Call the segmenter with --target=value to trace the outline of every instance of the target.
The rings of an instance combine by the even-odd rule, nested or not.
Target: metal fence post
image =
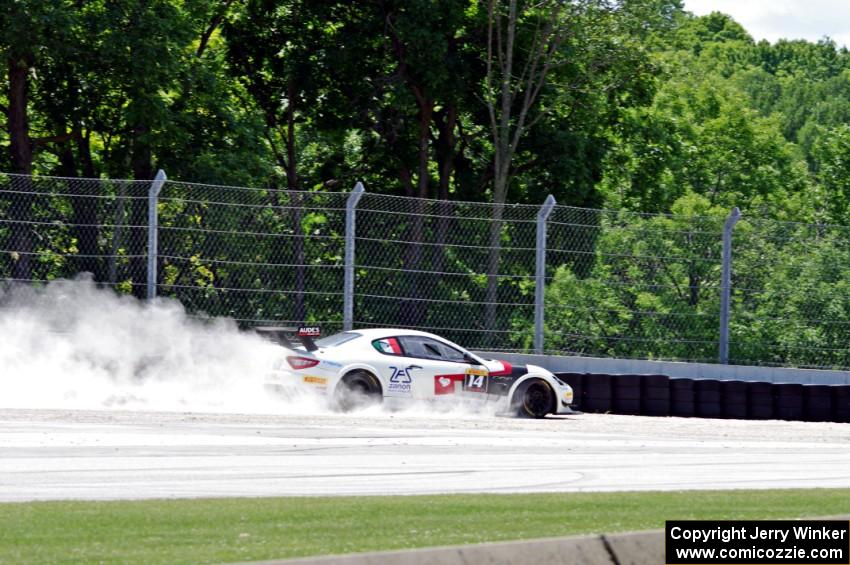
[[[345,245],[344,264],[344,280],[343,331],[349,331],[353,329],[354,293],[354,272],[355,250],[356,220],[356,207],[365,190],[362,182],[357,182],[346,203]]]
[[[535,285],[535,306],[534,321],[535,325],[534,342],[534,351],[538,354],[544,354],[544,311],[545,289],[546,245],[546,222],[556,202],[553,196],[549,194],[537,214],[536,235],[536,262]]]
[[[732,232],[741,215],[739,208],[734,207],[724,223],[722,251],[722,269],[720,319],[719,364],[728,364],[729,356],[729,323],[731,280],[732,238]]]
[[[152,183],[149,189],[148,200],[148,236],[147,259],[147,299],[152,299],[156,297],[157,291],[157,270],[158,248],[158,212],[157,207],[160,190],[167,179],[166,174],[161,168]]]

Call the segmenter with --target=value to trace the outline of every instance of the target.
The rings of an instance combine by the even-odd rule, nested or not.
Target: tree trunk
[[[98,177],[94,165],[91,152],[91,147],[90,142],[91,132],[87,131],[84,135],[82,133],[76,140],[79,160],[82,168],[82,176],[85,178],[93,179]]]
[[[147,268],[146,254],[148,230],[134,227],[130,229],[127,248],[130,255],[138,256],[130,259],[130,275],[133,285],[133,295],[139,298],[146,298]],[[134,129],[132,141],[131,162],[133,177],[136,181],[153,181],[152,153],[147,139],[148,127],[144,125],[139,125]],[[130,203],[130,226],[148,226],[148,202],[146,198],[133,198]],[[130,195],[135,197],[147,196],[147,191],[136,182],[135,188]]]
[[[424,303],[419,299],[421,295],[419,282],[421,278],[418,273],[412,272],[420,269],[422,254],[422,241],[425,229],[425,200],[428,196],[429,182],[429,175],[428,171],[429,157],[430,126],[433,114],[434,102],[427,100],[420,104],[417,194],[417,199],[415,203],[415,214],[412,219],[408,246],[406,250],[404,264],[407,280],[407,295],[412,299],[401,302],[401,319],[403,325],[421,326],[425,319],[426,309]]]
[[[501,246],[501,237],[503,210],[503,205],[496,205],[493,210],[492,221],[490,225],[488,258],[486,302],[485,311],[485,329],[493,331],[497,329],[497,304],[498,299],[499,269]],[[488,333],[488,342],[491,346],[494,342],[493,338],[496,334]]]
[[[27,112],[28,96],[28,77],[30,64],[26,58],[20,59],[8,58],[9,86],[8,128],[10,139],[10,144],[12,172],[23,175],[32,175],[32,142],[30,138]],[[34,196],[30,193],[33,189],[30,177],[14,177],[11,185],[21,193],[8,195],[10,199],[9,216],[12,221],[10,234],[11,264],[10,274],[13,279],[27,280],[31,279],[31,254],[33,250],[33,241],[30,226],[15,221],[30,221]]]
[[[118,282],[118,254],[124,243],[125,206],[126,204],[127,182],[123,181],[119,181],[117,188],[116,203],[113,234],[112,241],[112,247],[108,263],[107,281],[113,285]]]
[[[86,181],[86,194],[98,195],[102,194],[102,183],[98,180],[91,153],[90,138],[90,131],[84,134],[80,133],[76,139],[78,158],[83,178],[92,180]],[[81,253],[87,253],[96,254],[100,252],[99,243],[100,235],[98,227],[86,227],[77,232],[81,247]],[[95,202],[100,206],[100,199],[90,199],[89,206],[82,206],[80,210],[75,209],[75,216],[79,215],[80,223],[96,225],[99,223]],[[104,259],[91,260],[90,268],[95,280],[99,282],[106,280],[106,268]]]
[[[440,202],[438,206],[438,216],[433,253],[434,258],[433,267],[434,272],[442,272],[445,267],[445,252],[444,245],[450,224],[451,206],[448,201],[451,176],[453,172],[456,143],[454,133],[457,121],[457,107],[450,103],[440,114],[442,119],[437,121],[440,132],[437,143],[437,154],[439,177],[438,198]]]
[[[305,300],[306,278],[305,257],[305,242],[302,228],[303,208],[302,196],[299,192],[299,181],[297,171],[297,161],[295,127],[295,91],[294,84],[290,81],[288,89],[286,147],[287,157],[286,167],[287,187],[290,193],[290,202],[293,209],[293,240],[292,255],[295,266],[295,281],[293,315],[293,320],[300,322],[306,322],[306,307]]]
[[[492,220],[490,227],[489,240],[488,272],[485,313],[485,330],[497,330],[497,308],[499,279],[498,275],[501,251],[501,233],[503,221],[504,204],[506,200],[508,177],[506,164],[504,164],[497,159],[496,164],[496,171],[494,177],[494,204]],[[492,333],[488,334],[488,342],[491,346],[495,343],[493,338],[496,334]]]
[[[485,312],[485,329],[495,331],[497,322],[498,270],[500,259],[501,234],[503,206],[506,201],[509,168],[512,159],[511,132],[511,90],[513,55],[513,47],[516,25],[516,0],[511,0],[509,5],[508,36],[505,51],[505,61],[500,79],[500,108],[498,124],[495,116],[494,105],[491,106],[491,124],[494,136],[493,220],[490,227],[489,244],[488,271]],[[488,346],[493,346],[495,333],[487,333]]]
[[[520,8],[518,0],[508,0],[506,13],[501,0],[489,0],[485,86],[485,100],[489,116],[494,156],[493,202],[495,207],[490,231],[487,294],[485,321],[486,329],[495,329],[497,321],[495,303],[498,297],[498,272],[503,208],[506,198],[512,160],[522,138],[535,122],[528,114],[536,104],[548,73],[561,53],[560,47],[565,37],[567,30],[562,19],[562,3],[549,1]],[[530,50],[514,51],[518,24],[529,9],[548,12],[548,16],[533,32]],[[518,58],[515,73],[514,58],[520,52],[525,52],[525,64]]]
[[[76,272],[91,272],[95,281],[103,281],[103,269],[102,260],[96,257],[100,253],[98,245],[98,203],[96,199],[86,198],[85,196],[97,194],[97,188],[91,185],[97,181],[80,179],[70,182],[70,192],[78,197],[71,197],[70,202],[73,214],[74,232],[80,257],[76,261]],[[78,135],[74,135],[66,142],[62,144],[59,153],[61,175],[71,178],[78,177],[78,166],[71,143],[71,139],[76,141],[78,147],[87,141]],[[57,136],[66,137],[67,131],[65,125],[60,125],[57,130]]]
[[[302,227],[303,211],[303,198],[301,194],[294,189],[290,189],[290,199],[293,210],[292,222],[293,224],[293,263],[296,265],[295,270],[295,287],[293,313],[293,320],[299,322],[305,322],[307,317],[305,296],[306,282],[305,251],[305,240]]]

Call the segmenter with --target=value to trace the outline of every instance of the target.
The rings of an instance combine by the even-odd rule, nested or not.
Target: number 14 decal
[[[487,379],[485,374],[470,374],[472,373],[466,375],[464,382],[464,389],[470,392],[486,392],[487,384]]]

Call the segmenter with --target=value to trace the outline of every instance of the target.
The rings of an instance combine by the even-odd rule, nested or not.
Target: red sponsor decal
[[[491,371],[490,374],[492,376],[499,376],[510,375],[512,372],[512,365],[505,361],[499,361],[503,366],[502,370],[495,371]]]
[[[436,375],[434,378],[435,387],[434,392],[435,395],[455,394],[455,383],[463,383],[466,374],[453,374],[451,375]]]

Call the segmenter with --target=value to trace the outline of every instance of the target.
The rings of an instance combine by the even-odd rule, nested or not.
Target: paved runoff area
[[[354,414],[253,415],[164,412],[0,409],[0,501],[258,496],[373,495],[487,492],[519,492],[850,487],[850,424],[662,418],[592,414],[551,417],[537,421],[497,417],[415,412]]]

